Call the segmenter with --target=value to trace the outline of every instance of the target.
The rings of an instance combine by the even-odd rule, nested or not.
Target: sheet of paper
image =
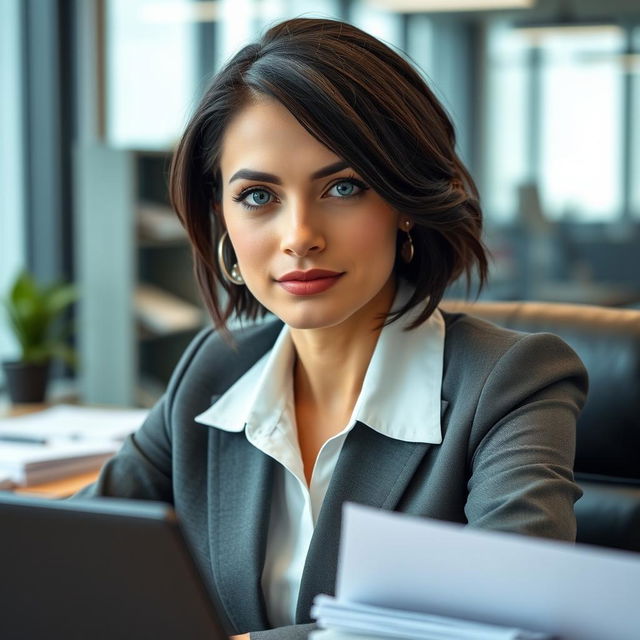
[[[347,503],[344,510],[336,593],[339,600],[453,617],[484,623],[532,629],[561,636],[563,640],[637,640],[640,636],[640,554],[584,546],[474,529],[437,521],[388,512]]]
[[[308,637],[308,640],[396,640],[398,639],[382,634],[368,634],[347,632],[334,629],[313,630]]]
[[[0,443],[3,438],[20,437],[31,437],[46,440],[83,440],[88,439],[121,441],[141,425],[148,413],[148,409],[108,409],[67,405],[58,405],[40,412],[9,418],[0,419]]]
[[[460,619],[433,615],[343,601],[322,594],[315,597],[311,612],[312,618],[317,619],[319,626],[351,633],[376,633],[391,638],[411,640],[552,640],[551,635],[506,627],[465,621]]]
[[[398,640],[381,634],[368,634],[345,632],[340,630],[330,629],[324,629],[320,630],[315,630],[308,636],[308,640]]]
[[[28,486],[35,483],[49,481],[75,473],[79,473],[99,467],[118,450],[120,445],[115,441],[103,441],[95,440],[73,441],[54,440],[44,444],[25,444],[0,442],[0,476],[8,476],[15,484]]]

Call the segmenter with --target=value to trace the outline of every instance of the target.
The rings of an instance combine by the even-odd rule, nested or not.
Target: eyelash
[[[247,197],[256,192],[264,192],[269,193],[271,197],[276,197],[267,188],[261,187],[249,187],[231,198],[236,202],[239,202],[243,207],[249,210],[254,210],[259,209],[272,202],[267,203],[264,205],[251,205],[246,202]],[[329,191],[339,184],[345,183],[349,183],[361,189],[358,193],[352,195],[339,197],[340,196],[333,196],[342,199],[356,198],[363,195],[369,188],[367,185],[360,180],[352,176],[338,179],[328,187],[327,191]]]

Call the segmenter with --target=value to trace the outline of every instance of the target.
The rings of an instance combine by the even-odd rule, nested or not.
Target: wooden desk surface
[[[68,497],[72,495],[85,486],[93,482],[97,479],[99,473],[99,469],[96,470],[59,479],[54,481],[32,485],[25,487],[17,487],[13,489],[14,494],[29,495],[40,497],[56,499]],[[56,403],[44,403],[42,404],[30,404],[12,405],[8,410],[4,412],[4,416],[9,417],[13,417],[41,411],[54,405]]]
[[[85,486],[95,481],[99,474],[99,470],[95,470],[87,473],[70,476],[50,482],[32,485],[27,487],[18,487],[13,490],[14,493],[24,495],[30,495],[39,497],[56,499],[68,497],[72,495]]]

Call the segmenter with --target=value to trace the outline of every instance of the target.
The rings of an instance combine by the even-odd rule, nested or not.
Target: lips
[[[307,296],[322,293],[337,283],[344,273],[318,269],[314,269],[307,271],[294,271],[283,275],[277,281],[279,285],[289,293],[298,296]]]
[[[315,269],[305,271],[293,271],[286,274],[279,278],[278,279],[279,282],[296,281],[301,281],[305,282],[325,278],[336,277],[342,275],[341,273],[327,270]]]

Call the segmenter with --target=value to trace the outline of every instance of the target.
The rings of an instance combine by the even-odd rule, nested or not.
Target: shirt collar
[[[295,351],[288,326],[284,325],[271,350],[259,360],[204,412],[194,419],[198,422],[228,431],[241,432],[248,424],[263,429],[268,425],[272,428],[277,425],[284,410],[292,387],[291,380]]]
[[[413,309],[398,320],[382,329],[349,424],[359,421],[385,436],[404,441],[438,444],[442,442],[441,429],[441,391],[443,368],[445,325],[441,313],[437,309],[429,319],[414,329],[405,332],[404,328],[413,321],[420,310]],[[285,324],[271,350],[265,355],[204,412],[195,418],[196,422],[228,431],[241,432],[245,427],[253,433],[265,437],[282,422],[283,412],[291,409],[293,364],[295,353],[289,329]],[[413,290],[406,284],[399,287],[391,310],[399,309],[410,297]]]
[[[441,392],[443,373],[445,326],[441,313],[437,310],[424,322],[414,329],[404,330],[420,314],[420,309],[413,308],[398,320],[384,327],[380,335],[365,377],[360,395],[354,408],[354,418],[382,434],[398,440],[436,444],[441,444]],[[412,291],[407,285],[400,287],[392,308],[399,309],[411,296]]]

